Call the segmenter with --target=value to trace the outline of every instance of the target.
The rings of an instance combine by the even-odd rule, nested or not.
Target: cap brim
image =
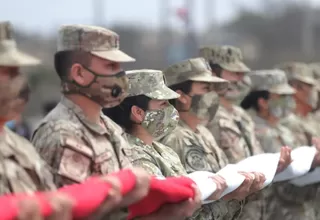
[[[219,64],[223,69],[233,72],[240,72],[247,73],[251,71],[249,67],[247,67],[243,62],[237,61],[239,62],[231,63],[223,63]]]
[[[201,73],[203,74],[199,74],[195,76],[188,78],[189,80],[193,81],[202,82],[219,83],[223,83],[228,82],[228,81],[218,77],[210,75],[213,73],[209,72],[208,73],[206,72]],[[211,74],[208,74],[209,73]]]
[[[270,89],[269,92],[281,95],[291,95],[295,93],[296,92],[294,88],[289,85],[285,84],[287,85],[280,85],[276,87]]]
[[[295,79],[307,84],[312,85],[316,85],[316,80],[314,78],[306,77],[298,76],[293,77],[295,78]]]
[[[176,99],[180,97],[180,95],[172,90],[166,86],[164,85],[162,85],[157,88],[155,88],[152,92],[148,93],[145,93],[144,95],[152,99],[161,100],[165,100]]]
[[[91,55],[92,54],[101,58],[115,62],[133,62],[136,60],[132,57],[131,57],[125,53],[120,50],[116,49],[112,49],[114,50],[102,51],[91,51]]]
[[[38,59],[30,55],[25,53],[18,50],[10,50],[2,54],[0,51],[0,65],[5,66],[33,66],[41,64],[41,60]]]

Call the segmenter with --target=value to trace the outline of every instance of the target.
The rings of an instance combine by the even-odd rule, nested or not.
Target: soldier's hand
[[[286,169],[290,164],[292,162],[291,153],[291,148],[290,148],[286,146],[282,147],[281,146],[280,157],[276,173],[279,173]]]
[[[187,217],[191,217],[195,211],[199,209],[201,207],[202,203],[201,198],[201,194],[197,186],[193,184],[193,186],[195,193],[195,197],[187,200],[180,203],[174,204],[168,204],[164,205],[156,212],[144,217],[137,218],[137,219],[142,220],[164,220],[162,219],[169,220],[183,220]]]
[[[317,151],[319,151],[320,153],[320,138],[316,137],[313,137],[312,140],[313,145],[316,147]]]
[[[215,183],[217,187],[216,191],[206,200],[216,200],[220,199],[221,196],[225,189],[228,187],[226,182],[224,178],[222,176],[218,175],[215,176],[210,178],[215,182]]]
[[[239,172],[239,173],[245,177],[245,179],[241,185],[235,190],[232,192],[228,194],[223,197],[224,200],[232,200],[230,199],[242,200],[250,194],[251,187],[255,178],[255,176],[253,173]]]
[[[50,220],[72,220],[72,213],[73,201],[68,197],[62,194],[59,194],[55,195],[48,195],[48,199],[53,211],[51,216],[47,218],[44,218],[41,214],[40,207],[37,201],[37,200],[30,199],[20,202],[19,207],[19,211],[18,220],[41,220],[45,219]]]
[[[262,189],[263,187],[263,185],[266,180],[265,176],[264,175],[264,174],[257,172],[253,172],[251,173],[255,175],[255,176],[254,180],[250,188],[250,190],[249,194],[255,193],[256,192]]]
[[[136,178],[136,184],[133,190],[123,197],[123,198],[120,204],[121,207],[126,207],[137,202],[142,199],[146,196],[148,195],[150,185],[151,177],[146,171],[140,168],[133,168],[132,171],[135,174]]]

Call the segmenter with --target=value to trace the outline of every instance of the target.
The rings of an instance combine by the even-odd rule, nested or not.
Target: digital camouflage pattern
[[[19,50],[17,47],[16,41],[13,38],[13,28],[10,22],[6,21],[2,21],[4,22],[0,22],[0,66],[32,66],[40,64],[41,62],[40,60],[34,57]]]
[[[236,163],[250,156],[258,154],[263,153],[261,146],[255,135],[255,127],[254,123],[249,115],[241,108],[235,105],[232,106],[232,110],[227,110],[224,106],[220,105],[214,119],[208,122],[207,127],[214,136],[219,146],[224,152],[227,156],[230,163]]]
[[[167,81],[168,86],[176,85],[189,80],[199,82],[205,82],[212,83],[214,87],[213,89],[217,91],[226,89],[228,85],[228,81],[225,80],[218,77],[212,76],[211,69],[208,63],[202,58],[195,58],[191,59],[188,59],[172,65],[165,69],[163,72]]]
[[[0,175],[0,195],[12,193],[32,193],[36,191],[48,191],[56,189],[53,180],[52,175],[49,168],[39,155],[31,144],[27,140],[11,131],[10,129],[6,128],[5,129],[0,136]]]
[[[120,45],[119,36],[118,34],[110,30],[101,27],[85,25],[65,25],[60,28],[58,33],[57,46],[57,52],[64,51],[84,51],[89,52],[94,55],[105,59],[117,62],[131,62],[136,60],[123,52],[119,49]]]
[[[305,83],[307,84],[314,85],[315,83],[314,75],[313,74],[312,70],[307,64],[299,62],[288,62],[284,63],[276,65],[276,68],[283,70],[287,75],[287,77],[289,81],[294,79]]]
[[[317,189],[315,186],[297,187],[286,182],[283,182],[274,184],[266,190],[264,190],[265,200],[264,215],[264,219],[269,220],[279,219],[292,220],[304,219],[309,220],[315,219],[314,209],[312,203],[315,197],[314,196]],[[279,152],[282,146],[288,146],[294,148],[302,145],[299,145],[299,140],[295,134],[290,130],[279,123],[275,125],[271,125],[264,119],[258,116],[256,111],[251,108],[250,112],[256,127],[255,132],[257,137],[265,152],[270,153],[275,153]],[[252,83],[252,91],[267,91],[281,95],[293,95],[294,90],[287,82],[285,73],[283,71],[275,70],[262,70],[253,72],[250,76]]]
[[[197,128],[196,132],[190,129],[183,121],[179,121],[179,124],[175,130],[161,139],[161,143],[168,146],[176,152],[179,157],[181,162],[187,173],[191,173],[197,171],[207,171],[215,173],[228,164],[227,158],[217,145],[214,138],[204,126],[200,125]],[[243,201],[232,200],[228,202],[220,200],[217,202],[213,203],[210,210],[208,206],[200,213],[204,216],[200,219],[235,219],[239,216],[244,205]]]
[[[249,74],[251,80],[252,86],[251,90],[254,91],[269,91],[269,92],[281,95],[291,95],[295,93],[295,92],[294,88],[289,85],[288,82],[285,71],[280,70],[276,69],[273,69],[269,70],[262,70],[254,71]]]
[[[200,48],[199,55],[201,57],[202,57],[209,62],[213,64],[219,64],[222,68],[232,72],[249,72],[250,70],[243,62],[243,57],[242,53],[240,49],[232,46],[221,46],[215,45],[217,46],[208,46]]]
[[[315,210],[313,204],[318,186],[315,185],[303,187],[298,187],[291,184],[282,182],[274,184],[268,189],[265,203],[267,212],[265,214],[265,219],[268,220],[280,219],[289,220],[297,220],[302,219],[311,220],[315,219]],[[299,141],[295,138],[296,136],[287,128],[281,125],[280,123],[275,126],[271,126],[267,121],[255,115],[254,120],[257,127],[256,134],[264,150],[269,153],[273,153],[278,152],[282,146],[288,146],[294,148],[298,146]]]
[[[81,182],[90,176],[96,174],[106,174],[117,171],[122,168],[131,166],[126,156],[131,154],[131,150],[126,140],[122,135],[122,129],[107,117],[101,114],[101,119],[105,125],[105,127],[93,123],[86,119],[85,115],[79,107],[65,97],[63,97],[59,104],[45,117],[35,131],[33,135],[32,141],[34,145],[43,158],[47,161],[52,168],[54,173],[54,178],[55,184],[59,187],[69,183]]]
[[[129,93],[128,97],[133,96],[144,95],[152,99],[163,100],[175,99],[181,96],[166,86],[165,81],[164,74],[159,70],[143,69],[140,70],[136,70],[126,71],[127,76],[129,80],[129,89],[128,93]]]

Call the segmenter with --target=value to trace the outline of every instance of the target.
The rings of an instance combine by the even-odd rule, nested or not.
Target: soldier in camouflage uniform
[[[297,147],[299,143],[294,134],[286,127],[280,124],[280,119],[284,117],[288,114],[288,104],[293,102],[292,96],[295,92],[294,88],[289,85],[287,81],[286,74],[280,70],[275,69],[273,70],[267,70],[255,71],[250,74],[252,85],[252,90],[240,105],[244,108],[250,110],[256,125],[256,134],[266,152],[274,153],[279,151],[282,146],[286,145],[292,147]],[[265,204],[265,214],[264,219],[271,220],[284,219],[282,220],[315,219],[315,211],[313,204],[317,187],[316,185],[303,187],[297,187],[288,183],[275,183],[268,191]],[[318,166],[319,162],[319,155],[316,155],[313,166]]]
[[[29,141],[13,132],[5,126],[5,122],[20,116],[28,99],[29,91],[26,79],[20,71],[20,67],[25,66],[33,66],[39,64],[41,61],[21,51],[16,47],[16,43],[13,37],[12,28],[10,22],[0,22],[0,104],[1,102],[0,112],[0,195],[5,195],[11,193],[32,193],[36,191],[47,191],[56,189],[51,174],[47,165],[41,158]],[[54,196],[48,196],[49,202],[52,204],[53,214],[49,219],[66,220],[72,219],[71,216],[72,201],[62,195]],[[27,200],[20,204],[20,208],[19,219],[24,219],[28,220],[37,219],[42,219],[37,201]],[[119,197],[119,193],[109,197],[115,199],[115,196]]]
[[[211,118],[206,125],[209,130],[214,136],[219,146],[227,156],[230,163],[236,163],[250,156],[262,153],[264,153],[254,133],[254,123],[249,115],[240,107],[234,103],[238,101],[244,97],[248,91],[248,87],[244,87],[242,86],[251,82],[247,79],[248,83],[245,83],[244,78],[245,76],[250,70],[243,62],[242,54],[239,48],[228,46],[213,46],[211,47],[204,47],[200,49],[200,56],[205,58],[208,62],[214,74],[230,82],[228,90],[224,93],[220,94],[220,105],[216,113]],[[247,205],[240,219],[262,219],[263,209],[263,204],[262,194],[260,193],[255,199],[251,199]]]
[[[60,28],[58,38],[57,52],[55,56],[55,68],[61,80],[63,97],[60,102],[42,121],[33,134],[32,142],[41,155],[53,169],[54,183],[59,187],[67,184],[83,182],[88,176],[107,174],[132,166],[128,158],[131,154],[131,148],[123,134],[123,130],[109,118],[103,115],[102,108],[108,108],[118,105],[127,94],[128,81],[124,71],[120,67],[120,62],[130,62],[135,60],[119,49],[119,37],[115,32],[99,27],[83,25],[65,25]],[[124,219],[127,215],[127,210],[116,211],[110,214],[110,219]],[[163,219],[162,215],[167,213],[159,212],[145,218]],[[124,203],[129,204],[137,198],[134,191]]]
[[[172,89],[181,95],[179,99],[172,101],[179,113],[181,119],[176,129],[171,133],[165,136],[160,142],[172,148],[178,154],[183,165],[188,173],[201,170],[216,172],[228,164],[229,162],[225,154],[220,149],[211,133],[202,125],[209,117],[208,111],[214,101],[207,103],[206,96],[212,97],[215,92],[211,90],[220,91],[227,87],[226,81],[212,76],[210,68],[203,58],[196,58],[183,61],[167,68],[164,73],[170,87]],[[224,213],[223,219],[232,219],[239,215],[239,208],[243,206],[242,201],[231,200],[219,209]],[[250,186],[253,191],[259,188],[260,181],[265,178],[256,173],[257,180]],[[205,113],[202,108],[199,112],[197,106],[203,104],[208,107]],[[213,81],[220,82],[220,86],[214,86]]]
[[[287,63],[280,64],[276,66],[285,71],[290,85],[296,90],[296,93],[294,94],[295,106],[293,113],[281,120],[282,124],[290,129],[297,137],[300,145],[312,145],[312,138],[320,136],[320,127],[315,118],[312,112],[314,107],[312,95],[312,92],[316,85],[316,81],[313,75],[312,71],[305,63],[291,62]]]
[[[134,149],[131,158],[132,164],[137,167],[141,167],[146,170],[151,174],[161,177],[186,175],[187,173],[178,156],[174,150],[156,141],[154,141],[172,132],[175,128],[179,120],[178,112],[173,106],[168,103],[168,100],[175,99],[180,95],[165,86],[163,75],[161,71],[153,70],[136,70],[134,71],[128,71],[127,75],[129,79],[129,97],[124,100],[119,107],[112,109],[108,109],[104,112],[119,124],[125,128],[128,133],[129,141]],[[204,205],[199,211],[195,213],[192,219],[225,219],[227,215],[226,201],[219,201],[212,204]],[[219,84],[226,84],[226,82],[217,78],[204,74],[203,79],[213,83],[217,86]],[[220,186],[221,177],[216,176],[213,180]],[[189,168],[188,172],[196,171]],[[220,188],[220,195],[224,189]],[[215,192],[213,196],[219,196]],[[221,155],[217,157],[224,159]],[[208,171],[212,171],[210,168]]]

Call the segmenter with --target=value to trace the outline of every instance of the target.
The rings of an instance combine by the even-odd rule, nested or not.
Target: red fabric
[[[88,180],[82,184],[77,184],[69,185],[59,189],[58,192],[62,192],[67,195],[68,195],[76,201],[75,205],[73,208],[73,214],[74,218],[80,218],[88,216],[92,212],[97,209],[107,196],[110,189],[110,185],[105,182],[101,181],[99,177],[93,177]],[[14,194],[0,197],[0,220],[12,220],[17,218],[18,212],[18,201],[31,197],[30,195],[22,194]],[[111,174],[118,177],[123,185],[122,190],[123,196],[129,192],[134,188],[136,181],[135,175],[129,170],[124,170],[114,174]],[[38,200],[41,207],[42,212],[43,216],[49,216],[52,210],[47,200],[46,201],[47,194],[43,192],[39,192],[34,195]]]
[[[194,191],[192,187],[193,182],[190,178],[184,177],[171,177],[163,180],[152,178],[150,185],[150,191],[147,197],[135,204],[130,206],[129,209],[130,212],[129,219],[133,219],[135,217],[145,216],[154,212],[161,208],[162,205],[169,203],[178,203],[194,197]]]
[[[173,177],[162,180],[153,178],[152,177],[150,185],[150,192],[146,197],[137,203],[129,207],[130,213],[129,219],[140,216],[144,216],[152,213],[158,210],[163,205],[167,203],[177,203],[194,197],[194,192],[191,186],[194,182],[190,179],[186,177]],[[59,189],[58,191],[68,195],[76,201],[73,210],[73,216],[75,219],[79,218],[83,218],[89,215],[100,206],[107,196],[111,186],[105,182],[101,181],[99,177],[94,177],[89,179],[84,184],[73,184]],[[0,220],[14,220],[18,215],[18,201],[31,197],[35,197],[39,202],[43,216],[48,216],[51,214],[52,210],[46,198],[48,193],[43,192],[39,192],[32,196],[24,194],[17,194],[4,196],[0,197]],[[116,175],[123,184],[122,192],[124,196],[134,188],[136,181],[135,175],[129,170],[124,170],[111,175]]]

